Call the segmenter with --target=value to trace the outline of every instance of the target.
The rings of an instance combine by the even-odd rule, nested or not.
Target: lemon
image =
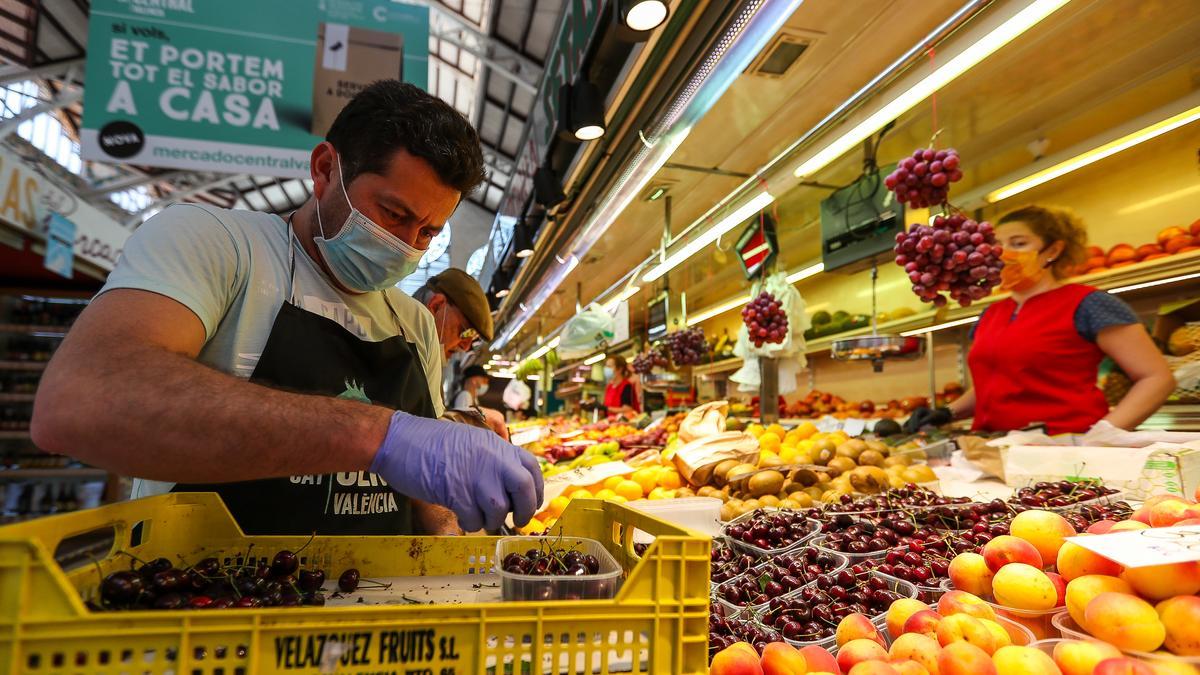
[[[611,489],[605,488],[600,490],[595,494],[595,498],[605,500],[610,499],[618,494]]]
[[[777,450],[781,445],[781,437],[771,432],[765,432],[758,437],[760,448],[773,451]]]
[[[778,438],[781,438],[786,435],[787,431],[780,424],[774,423],[769,426],[765,429],[765,433],[770,433],[774,435]]]
[[[664,468],[658,472],[658,486],[668,489],[676,489],[682,487],[682,479],[678,472],[671,468]]]
[[[816,426],[811,422],[806,421],[802,423],[791,432],[796,433],[800,438],[802,440],[806,440],[812,438],[818,431]]]
[[[659,467],[655,467],[651,466],[638,469],[633,473],[631,479],[636,482],[641,486],[642,492],[647,494],[657,487]]]
[[[674,491],[660,487],[656,487],[648,494],[648,499],[653,500],[669,499],[674,497]]]
[[[571,488],[568,497],[569,499],[582,498],[592,498],[593,494],[585,488]]]
[[[617,485],[626,479],[624,476],[618,475],[617,476],[613,476],[607,479],[603,483],[603,487],[615,490]]]
[[[633,480],[623,479],[614,488],[616,495],[620,496],[627,500],[632,500],[641,499],[644,493],[642,486],[637,482]]]
[[[559,517],[569,503],[570,499],[561,495],[551,500],[544,512],[547,515],[551,517]]]
[[[746,426],[745,432],[757,438],[762,435],[764,431],[764,427],[760,424],[756,423],[752,423]]]
[[[519,532],[524,534],[539,533],[545,530],[546,526],[542,521],[535,517],[528,522],[525,527],[519,529]]]
[[[630,500],[619,494],[607,500],[616,503],[626,503]]]
[[[797,459],[801,452],[796,447],[784,446],[781,450],[778,456],[781,461],[785,464],[791,464],[798,463]]]
[[[758,461],[758,466],[763,467],[761,466],[777,465],[777,461],[779,460],[779,456],[774,452],[765,449],[760,452],[760,455]]]

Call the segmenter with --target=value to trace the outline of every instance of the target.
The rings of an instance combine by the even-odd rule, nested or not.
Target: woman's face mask
[[[615,373],[612,367],[605,365],[603,369],[605,380],[613,380]]]

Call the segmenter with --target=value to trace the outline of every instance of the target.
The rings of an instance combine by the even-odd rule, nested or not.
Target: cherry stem
[[[133,554],[123,549],[116,552],[119,554],[122,554],[127,556],[137,562],[143,565],[147,564],[145,561]]]
[[[308,539],[304,545],[294,552],[294,555],[298,555],[310,545],[314,539],[317,531],[313,531],[310,535],[309,539]]]

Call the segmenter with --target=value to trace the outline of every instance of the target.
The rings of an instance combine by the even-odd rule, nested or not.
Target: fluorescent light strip
[[[985,199],[991,204],[1016,195],[1098,161],[1111,156],[1200,119],[1200,106],[1198,106],[1083,153],[1077,156],[1023,178],[988,194]]]
[[[529,354],[524,360],[538,359],[540,358],[559,345],[561,339],[560,335],[555,337],[539,347]]]
[[[583,362],[584,365],[592,365],[599,362],[604,360],[606,358],[606,354],[602,352],[586,359]]]
[[[1200,278],[1200,273],[1191,273],[1167,278],[1110,289],[1107,293],[1114,294],[1118,294],[1126,292],[1184,281],[1194,279]]]
[[[640,292],[640,287],[636,286],[630,286],[625,289],[617,296],[602,305],[603,309],[607,312],[611,312],[621,303],[631,298],[639,292]]]
[[[859,145],[889,122],[898,118],[937,91],[1066,4],[1070,0],[1034,0],[1019,12],[938,68],[931,74],[878,110],[796,168],[794,174],[798,179],[811,176]]]
[[[823,272],[825,267],[823,262],[820,262],[790,274],[786,277],[786,281],[790,284],[794,284]]]
[[[539,381],[540,379],[540,375],[536,374],[532,374],[534,375],[529,375],[525,378],[530,381]]]
[[[979,316],[975,316],[947,322],[923,328],[906,331],[899,334],[903,337],[908,337],[920,335],[954,327],[970,324],[978,321]]]
[[[647,283],[653,282],[687,259],[707,246],[773,202],[775,198],[769,193],[763,192],[749,202],[732,212],[718,223],[690,241],[681,248],[668,256],[667,259],[650,270],[643,276],[642,280]]]
[[[688,327],[698,324],[708,319],[749,303],[752,297],[748,294],[746,295],[737,297],[726,302],[704,310],[687,318],[686,323]]]

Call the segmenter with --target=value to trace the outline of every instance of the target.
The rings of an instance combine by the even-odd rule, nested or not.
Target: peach
[[[895,671],[899,675],[932,675],[930,670],[918,662],[909,660],[893,662],[891,664]]]
[[[1200,674],[1200,670],[1186,662],[1181,660],[1162,660],[1147,662],[1153,672],[1154,675],[1196,675]]]
[[[1085,617],[1085,610],[1089,602],[1098,595],[1105,592],[1133,593],[1132,587],[1121,578],[1102,575],[1085,575],[1069,582],[1067,586],[1066,599],[1066,606],[1071,617],[1080,627],[1087,628]]]
[[[1141,523],[1149,527],[1150,525],[1150,514],[1151,508],[1144,503],[1142,506],[1134,510],[1130,516],[1129,520]]]
[[[1009,563],[996,572],[993,584],[994,597],[997,603],[1006,607],[1028,610],[1047,610],[1056,607],[1058,592],[1050,578],[1038,568],[1022,563]]]
[[[932,638],[936,638],[938,626],[943,619],[942,615],[935,611],[926,609],[916,612],[906,620],[903,629],[903,634],[918,634]]]
[[[1056,600],[1055,607],[1062,607],[1065,603],[1065,595],[1067,580],[1059,574],[1052,572],[1045,572],[1046,576],[1050,579],[1056,590]]]
[[[950,562],[948,572],[955,588],[980,596],[990,596],[992,592],[992,584],[993,572],[989,569],[983,556],[977,553],[969,552],[956,555]]]
[[[763,675],[805,675],[808,671],[808,666],[804,657],[796,648],[785,642],[771,642],[764,647],[761,658],[761,664]]]
[[[1010,534],[1028,542],[1036,548],[1043,561],[1054,561],[1066,537],[1074,536],[1076,531],[1065,518],[1057,513],[1040,510],[1031,510],[1017,514],[1010,523]]]
[[[1153,651],[1161,646],[1165,638],[1166,630],[1153,606],[1140,598],[1124,593],[1104,592],[1091,599],[1085,610],[1085,626],[1092,635],[1122,650]]]
[[[855,664],[849,671],[848,675],[899,675],[898,671],[890,664],[882,661],[867,661]]]
[[[1108,532],[1117,522],[1117,521],[1106,519],[1095,522],[1084,531],[1089,534],[1103,534]]]
[[[996,621],[985,619],[980,619],[980,622],[991,632],[996,650],[1001,647],[1012,645],[1012,637],[1003,625]]]
[[[894,601],[887,611],[885,619],[888,632],[892,639],[898,638],[904,631],[904,626],[909,617],[920,611],[929,609],[928,605],[912,598],[902,598]]]
[[[944,647],[938,659],[939,675],[997,675],[997,671],[989,654],[975,645],[964,642],[956,642]]]
[[[1178,655],[1195,656],[1200,655],[1200,597],[1192,595],[1181,595],[1158,603],[1156,610],[1166,630],[1164,645],[1171,652]]]
[[[938,671],[937,659],[941,651],[941,645],[934,639],[925,635],[914,633],[905,633],[896,638],[889,650],[889,656],[892,661],[909,660],[920,664],[932,674],[937,675]]]
[[[842,671],[848,671],[857,664],[871,660],[886,661],[887,653],[883,646],[873,640],[867,639],[854,639],[841,646],[838,652],[836,660]]]
[[[1148,665],[1130,657],[1120,657],[1107,659],[1098,663],[1093,672],[1094,675],[1154,675],[1154,670]]]
[[[1023,563],[1039,569],[1043,567],[1043,561],[1041,555],[1033,545],[1023,539],[1010,535],[1001,535],[987,542],[982,549],[982,554],[989,569],[994,573],[1004,566],[1011,563]]]
[[[1132,531],[1136,530],[1149,529],[1150,527],[1148,523],[1130,519],[1130,520],[1119,521],[1110,528],[1109,527],[1108,533],[1113,533],[1125,531]]]
[[[1189,509],[1191,505],[1181,499],[1170,499],[1159,502],[1149,509],[1149,519],[1151,527],[1167,527],[1192,516]]]
[[[995,641],[991,631],[984,625],[980,619],[964,614],[955,614],[944,618],[938,626],[937,639],[943,647],[955,642],[967,642],[980,648],[990,654],[995,650]]]
[[[753,656],[758,659],[759,654],[755,647],[749,643],[744,641],[738,641],[731,645],[726,649],[740,649]]]
[[[876,642],[882,647],[886,647],[886,643],[876,627],[865,614],[858,613],[852,613],[841,619],[835,630],[836,643],[839,648],[852,640],[861,639],[868,639]]]
[[[1176,563],[1126,569],[1120,576],[1140,595],[1152,601],[1158,601],[1178,595],[1189,595],[1200,591],[1200,563],[1192,562]]]
[[[1121,657],[1121,653],[1113,646],[1103,642],[1087,640],[1066,640],[1055,645],[1053,651],[1053,659],[1064,675],[1090,675],[1098,663],[1107,659]]]
[[[1060,549],[1057,557],[1056,566],[1059,574],[1069,581],[1084,575],[1095,574],[1114,576],[1119,575],[1123,569],[1121,565],[1093,552],[1074,542],[1066,541]]]
[[[965,591],[953,590],[942,595],[937,604],[937,610],[943,616],[948,616],[954,614],[966,614],[977,618],[996,619],[995,613],[991,606],[979,597]]]
[[[709,675],[764,675],[758,656],[751,647],[751,654],[747,654],[746,650],[733,645],[715,654],[709,666]]]
[[[800,654],[804,657],[808,668],[812,672],[824,672],[839,673],[839,668],[836,660],[828,650],[816,645],[809,645],[799,649]]]
[[[993,662],[998,675],[1060,675],[1060,671],[1050,656],[1037,648],[1025,646],[1005,646],[997,650],[993,655]]]
[[[1142,506],[1147,509],[1151,509],[1159,504],[1168,501],[1186,501],[1183,497],[1173,494],[1157,494],[1149,497],[1143,501]]]

